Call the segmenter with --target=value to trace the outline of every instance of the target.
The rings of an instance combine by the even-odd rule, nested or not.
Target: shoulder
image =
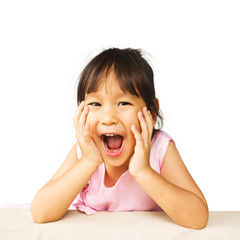
[[[150,161],[153,167],[154,166],[156,165],[157,166],[153,168],[159,169],[158,170],[159,173],[160,171],[165,154],[168,147],[169,143],[173,141],[173,139],[165,132],[161,130],[159,130],[155,135],[152,140],[151,151],[151,157]]]
[[[152,148],[158,148],[160,147],[165,149],[165,151],[169,143],[169,141],[173,141],[174,142],[173,138],[165,132],[161,130],[157,131],[152,140]]]
[[[175,141],[169,140],[168,146],[167,146],[165,154],[163,159],[163,163],[165,163],[165,162],[169,160],[167,159],[174,159],[181,160],[180,154],[179,153],[174,142]]]

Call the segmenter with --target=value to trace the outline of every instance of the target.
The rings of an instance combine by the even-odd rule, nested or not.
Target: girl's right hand
[[[84,108],[84,102],[82,101],[78,107],[75,114],[73,119],[75,131],[76,131],[76,135],[77,141],[81,150],[82,155],[82,159],[83,158],[99,166],[103,163],[103,161],[99,151],[90,135],[90,124],[86,121],[88,113],[89,113],[89,109],[86,105]]]

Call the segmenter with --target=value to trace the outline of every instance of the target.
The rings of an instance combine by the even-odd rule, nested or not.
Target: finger
[[[90,135],[90,124],[87,122],[86,122],[83,134],[83,136],[86,142],[89,142],[91,140]]]
[[[132,131],[134,136],[136,140],[136,144],[143,145],[142,137],[138,130],[137,129],[135,125],[132,125],[131,127],[131,131]]]
[[[87,106],[85,106],[83,110],[81,116],[80,114],[79,124],[79,128],[78,128],[80,132],[80,134],[83,134],[84,132],[86,122],[87,116],[89,112],[89,107]]]
[[[77,131],[78,127],[78,123],[79,119],[84,107],[84,101],[82,101],[78,107],[75,113],[73,120],[75,130]]]
[[[150,111],[146,109],[148,108],[144,107],[143,110],[143,114],[145,118],[147,124],[150,140],[151,138],[151,137],[154,125],[154,122]]]
[[[149,138],[149,131],[145,117],[144,117],[142,112],[140,112],[138,113],[138,117],[140,124],[141,130],[142,130],[141,134],[144,142],[144,145],[148,144]]]

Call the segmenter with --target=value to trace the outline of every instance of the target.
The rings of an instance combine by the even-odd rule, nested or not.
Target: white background
[[[76,108],[76,89],[77,79],[81,71],[89,59],[104,48],[113,47],[123,47],[141,48],[148,52],[155,72],[156,90],[165,119],[163,130],[173,137],[180,153],[191,174],[203,192],[208,202],[210,210],[240,210],[239,175],[240,161],[239,147],[240,121],[239,107],[240,53],[240,1],[225,0],[179,1],[102,1],[8,1],[0,2],[0,167],[0,204],[30,203],[36,193],[54,173],[64,160],[68,152],[76,141],[72,118]]]

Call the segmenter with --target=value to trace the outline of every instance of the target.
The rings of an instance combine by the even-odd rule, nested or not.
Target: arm
[[[80,191],[81,191],[98,167],[103,162],[100,154],[90,135],[90,125],[86,121],[89,109],[88,107],[84,107],[84,101],[79,106],[76,112],[73,120],[76,133],[77,141],[81,149],[82,157],[79,161],[77,155],[77,145],[76,143],[69,153],[63,164],[53,177],[49,181],[36,195],[32,203],[31,209],[33,220],[36,222],[41,223],[59,220],[66,212],[72,202]]]
[[[98,166],[95,164],[83,158],[79,160],[77,158],[77,145],[76,143],[69,153],[66,159],[61,167],[45,186],[42,187],[36,195],[32,203],[31,211],[32,215],[34,221],[38,223],[42,223],[54,221],[59,220],[66,212],[71,204],[78,194],[87,183],[90,178],[96,170]]]
[[[206,201],[202,193],[192,178],[184,164],[176,148],[174,143],[170,141],[164,157],[161,170],[161,174],[158,173],[151,168],[149,161],[151,145],[151,139],[153,127],[155,123],[152,118],[150,112],[144,107],[142,112],[137,113],[141,128],[141,134],[134,125],[131,128],[135,138],[136,142],[134,153],[129,163],[129,169],[130,173],[156,203],[178,224],[189,228],[200,229],[206,226],[208,218],[208,209]]]
[[[166,151],[161,170],[161,174],[155,172],[152,168],[148,168],[140,175],[135,177],[136,180],[151,197],[176,223],[185,227],[197,229],[201,229],[206,226],[208,218],[208,208],[207,203],[201,191],[192,178],[184,164],[176,148],[174,143],[170,141],[167,151]]]

